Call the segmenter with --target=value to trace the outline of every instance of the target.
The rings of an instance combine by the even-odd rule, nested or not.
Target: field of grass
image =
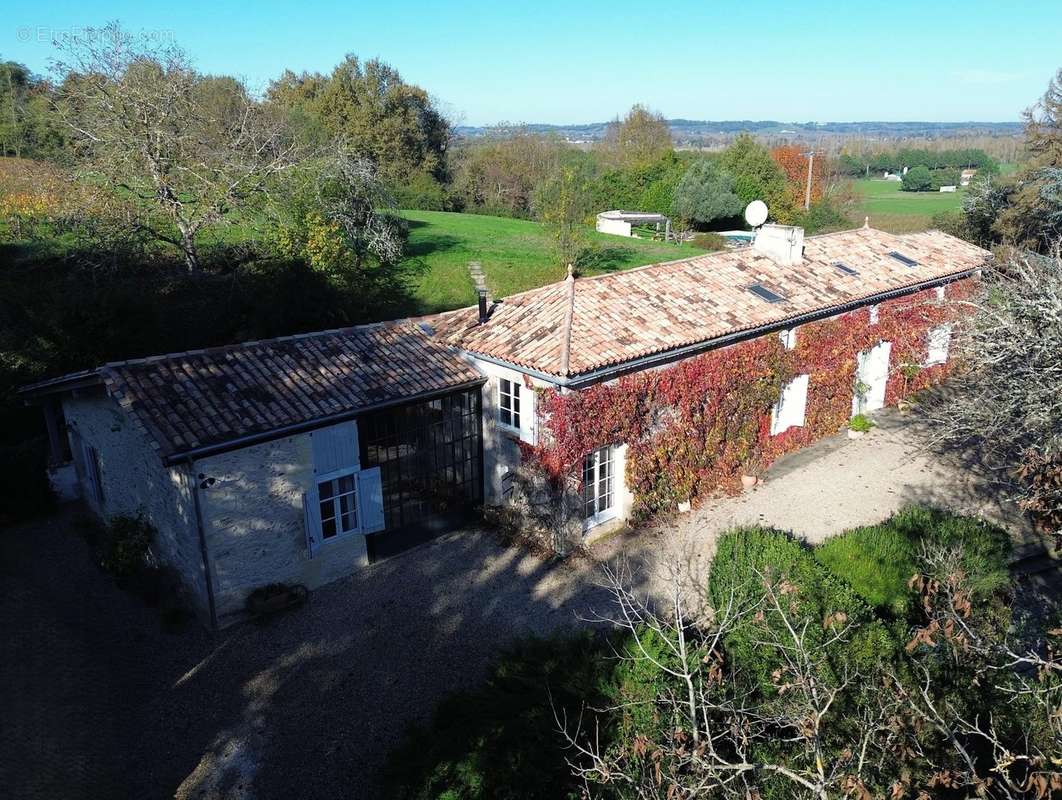
[[[424,314],[475,304],[474,286],[468,271],[468,262],[480,261],[493,296],[500,298],[562,279],[567,271],[555,252],[548,229],[536,222],[480,215],[413,210],[400,212],[410,222],[410,233],[403,264],[413,294]],[[623,238],[589,231],[589,240],[599,248],[593,262],[582,267],[580,274],[597,274],[696,255],[703,252],[688,245]]]
[[[960,210],[965,189],[960,188],[956,193],[926,192],[907,192],[901,191],[899,182],[871,179],[854,181],[854,187],[861,200],[856,212],[859,219],[869,215],[872,227],[899,233],[925,229],[930,226],[932,216],[940,212]]]

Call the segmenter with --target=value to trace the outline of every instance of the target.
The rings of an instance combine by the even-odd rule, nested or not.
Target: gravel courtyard
[[[379,765],[408,724],[424,719],[443,692],[477,682],[496,648],[515,637],[583,624],[579,617],[606,602],[592,559],[555,565],[477,532],[454,533],[314,593],[307,606],[264,624],[244,624],[212,636],[194,627],[178,635],[162,632],[157,613],[117,589],[91,562],[87,547],[72,529],[73,511],[67,510],[47,520],[0,532],[0,615],[6,646],[0,674],[0,697],[5,718],[0,749],[0,779],[13,798],[178,798],[377,797]],[[739,497],[722,499],[636,535],[616,535],[593,549],[596,558],[659,552],[677,546],[706,566],[716,532],[734,524],[759,521],[817,540],[855,525],[877,521],[909,502],[929,502],[1007,522],[1015,518],[971,471],[923,452],[909,424],[893,412],[865,439],[833,438],[778,462],[762,485]]]

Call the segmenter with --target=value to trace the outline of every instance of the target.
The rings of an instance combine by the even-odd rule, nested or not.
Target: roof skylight
[[[897,251],[891,251],[887,254],[892,258],[909,267],[915,267],[919,265],[919,262]]]
[[[752,284],[747,287],[747,290],[769,303],[778,303],[784,301],[784,297],[769,289],[760,284]]]
[[[831,265],[843,274],[850,276],[854,276],[859,274],[859,271],[849,266],[842,261],[833,261]]]

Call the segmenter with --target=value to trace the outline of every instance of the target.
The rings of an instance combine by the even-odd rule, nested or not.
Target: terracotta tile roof
[[[467,384],[482,378],[462,357],[428,335],[414,323],[403,321],[342,329],[108,364],[97,370],[110,394],[128,411],[156,443],[163,459],[191,450],[226,443],[295,426],[357,411],[363,408]]]
[[[802,263],[784,267],[751,248],[711,254],[601,276],[565,281],[509,297],[495,306],[487,323],[480,326],[476,308],[448,312],[423,319],[444,341],[468,351],[555,376],[568,377],[763,326],[935,280],[981,266],[989,256],[986,251],[938,231],[899,236],[868,228],[806,238]],[[785,297],[782,302],[768,303],[746,290],[755,282]],[[917,267],[906,266],[888,255],[896,250],[920,262]],[[859,274],[845,275],[831,264],[841,260]]]

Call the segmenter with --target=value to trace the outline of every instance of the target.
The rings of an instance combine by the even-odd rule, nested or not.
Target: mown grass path
[[[480,262],[492,295],[501,298],[563,279],[567,270],[555,249],[548,228],[536,222],[490,216],[430,211],[402,211],[402,216],[410,222],[410,235],[402,265],[407,274],[411,290],[423,314],[475,304],[475,287],[469,272],[469,262]],[[591,231],[587,238],[597,248],[593,262],[580,266],[580,274],[587,275],[621,270],[643,265],[687,257],[704,252],[688,245],[624,238]]]

